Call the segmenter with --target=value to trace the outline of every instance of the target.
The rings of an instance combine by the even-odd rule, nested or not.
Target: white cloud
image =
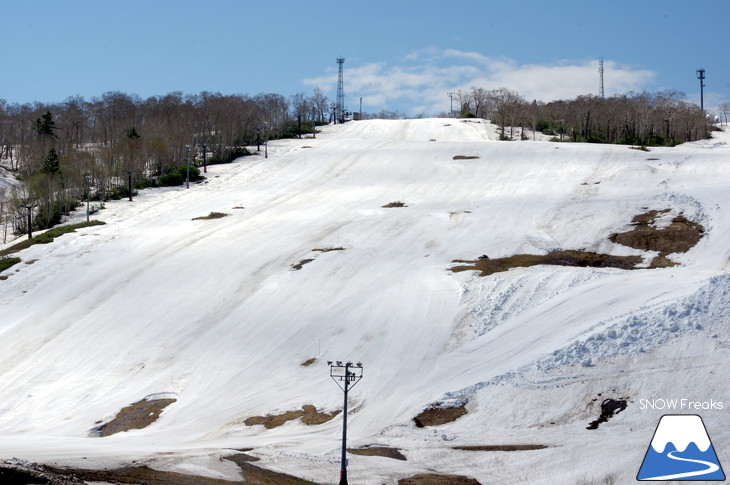
[[[493,58],[477,52],[460,51],[453,49],[441,50],[430,48],[411,53],[400,60],[400,64],[392,65],[385,62],[372,63],[346,69],[344,80],[347,106],[354,105],[352,99],[364,98],[363,103],[365,111],[376,112],[383,109],[405,112],[410,115],[420,114],[434,115],[449,110],[449,99],[446,93],[475,86],[491,89],[502,87],[513,89],[529,100],[549,101],[559,99],[570,99],[580,95],[599,94],[598,60],[573,61],[567,60],[555,63],[539,64],[520,64],[513,60],[505,58]],[[613,61],[604,61],[604,82],[607,95],[643,90],[657,76],[654,72],[621,65]],[[304,80],[305,84],[319,87],[330,92],[336,90],[337,74],[332,71],[325,76]]]

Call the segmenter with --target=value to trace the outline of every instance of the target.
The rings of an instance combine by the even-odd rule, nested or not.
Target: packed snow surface
[[[616,146],[523,141],[499,142],[494,126],[483,120],[428,119],[391,121],[372,120],[327,127],[317,138],[271,142],[268,160],[261,155],[209,167],[206,182],[186,188],[144,190],[132,201],[111,201],[94,217],[107,222],[20,252],[23,262],[6,271],[0,285],[0,456],[97,468],[136,463],[182,472],[237,479],[235,465],[218,460],[232,449],[252,448],[261,466],[323,483],[337,483],[342,416],[319,426],[295,420],[273,429],[244,425],[245,418],[297,410],[308,403],[328,413],[342,408],[342,393],[329,376],[327,361],[363,362],[364,378],[350,391],[348,446],[378,445],[400,448],[409,461],[350,454],[348,469],[351,483],[381,484],[423,472],[465,475],[486,483],[598,483],[610,476],[624,484],[634,479],[663,410],[646,406],[646,399],[687,398],[694,402],[725,401],[724,409],[675,409],[702,415],[721,462],[730,462],[728,321],[730,304],[730,147],[722,131],[707,141],[645,151]],[[633,270],[538,266],[481,277],[475,272],[451,273],[454,260],[573,249],[650,258],[656,255],[611,243],[610,234],[629,230],[632,217],[652,209],[681,213],[706,228],[704,238],[687,253],[669,255],[678,267]],[[168,396],[176,399],[150,427],[100,438],[89,432],[132,402]],[[412,418],[426,408],[465,404],[469,413],[453,423],[417,429]],[[490,452],[454,450],[457,445],[532,444],[548,445],[543,450]],[[595,430],[585,428],[600,415],[602,400],[627,399],[628,407]],[[221,219],[193,220],[214,211],[229,214]],[[382,207],[400,201],[405,207]]]

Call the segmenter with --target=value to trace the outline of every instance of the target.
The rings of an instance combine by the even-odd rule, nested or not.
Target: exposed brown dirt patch
[[[413,419],[417,427],[436,426],[452,422],[464,415],[468,412],[465,404],[458,407],[446,408],[436,408],[426,409],[415,417]]]
[[[253,465],[252,462],[258,461],[258,458],[244,454],[238,454],[225,457],[223,458],[237,464],[241,470],[245,483],[253,485],[317,485],[316,482],[310,482],[294,476],[282,473],[275,472]]]
[[[165,408],[177,400],[176,399],[164,399],[142,400],[132,404],[120,410],[113,420],[92,430],[92,435],[104,437],[121,432],[133,429],[143,429],[156,421]]]
[[[218,212],[211,212],[206,216],[201,216],[193,218],[192,220],[206,220],[217,219],[225,217],[229,215],[229,214]]]
[[[403,461],[407,461],[407,458],[401,453],[399,448],[391,448],[387,447],[373,446],[374,447],[358,448],[359,449],[348,448],[347,451],[352,454],[364,456],[376,456],[390,458]]]
[[[521,451],[538,450],[548,448],[548,445],[536,444],[512,444],[510,445],[486,445],[464,446],[456,446],[452,448],[456,450],[473,451],[484,451],[488,452],[503,451]]]
[[[311,250],[315,252],[320,252],[324,253],[334,251],[343,251],[346,249],[343,247],[330,247],[326,248],[316,248]]]
[[[399,480],[397,485],[481,485],[480,482],[472,478],[456,475],[421,474],[419,474],[411,477]]]
[[[289,411],[277,415],[255,416],[247,418],[243,423],[247,426],[263,425],[267,429],[271,429],[283,425],[288,421],[301,418],[302,423],[309,425],[316,425],[324,423],[332,419],[340,413],[340,409],[331,413],[326,413],[318,411],[313,405],[304,405],[301,410]]]
[[[551,265],[608,268],[633,269],[644,260],[639,256],[617,256],[574,250],[562,250],[543,255],[520,254],[508,257],[492,259],[483,257],[477,260],[455,260],[454,263],[464,263],[468,265],[461,265],[450,268],[454,272],[473,270],[481,271],[480,276],[487,276],[499,272],[503,272],[515,267],[527,267],[539,265]]]
[[[453,157],[453,160],[465,160],[478,159],[481,157],[477,156],[469,156],[461,155],[457,155]]]
[[[404,202],[400,201],[394,201],[396,202],[391,202],[387,204],[382,206],[384,208],[396,208],[407,207],[407,206]]]
[[[674,217],[669,225],[661,228],[657,228],[657,219],[663,214],[668,213],[670,209],[660,210],[652,210],[636,216],[632,219],[633,230],[622,233],[612,234],[609,238],[612,242],[637,249],[648,251],[656,251],[660,253],[650,264],[651,268],[674,266],[676,263],[671,262],[667,257],[669,254],[686,252],[697,244],[704,235],[705,229],[701,224],[689,220],[682,214]]]
[[[309,258],[307,259],[303,259],[298,263],[291,265],[292,270],[296,270],[297,271],[302,269],[305,264],[311,263],[314,259]]]
[[[338,246],[339,247],[334,247],[316,248],[312,249],[312,252],[325,253],[335,251],[344,251],[346,248]],[[304,265],[313,262],[315,258],[308,258],[300,260],[298,263],[290,265],[292,269],[297,271],[302,269]]]
[[[137,466],[108,470],[90,470],[74,468],[63,468],[45,467],[56,473],[77,477],[87,482],[92,481],[120,484],[173,485],[240,485],[241,481],[234,481],[162,471],[155,470],[145,466]]]
[[[313,357],[301,363],[300,365],[305,367],[309,366],[313,364],[317,361],[317,357]]]
[[[91,470],[75,468],[58,468],[47,466],[41,466],[41,472],[47,476],[51,475],[56,479],[48,482],[34,482],[22,481],[17,484],[36,483],[46,483],[63,485],[86,483],[81,481],[95,481],[119,484],[174,485],[240,485],[242,481],[234,481],[155,470],[146,466],[125,467],[111,470]],[[233,462],[240,467],[242,477],[245,483],[253,485],[316,485],[318,484],[294,476],[265,469],[251,464],[260,459],[243,453],[222,458]]]
[[[635,216],[632,220],[633,228],[628,232],[611,234],[609,238],[612,242],[643,251],[655,251],[659,253],[649,264],[649,268],[669,267],[677,265],[666,257],[673,253],[686,252],[697,244],[704,234],[703,226],[686,218],[683,214],[678,215],[665,227],[657,227],[657,219],[663,214],[669,213],[670,209],[654,210]],[[577,250],[560,250],[544,255],[520,254],[502,258],[491,259],[485,255],[476,260],[454,260],[453,263],[465,263],[449,268],[454,272],[475,270],[480,272],[480,276],[486,276],[518,267],[528,267],[538,265],[551,265],[623,269],[628,270],[636,269],[644,260],[639,256],[617,256]]]

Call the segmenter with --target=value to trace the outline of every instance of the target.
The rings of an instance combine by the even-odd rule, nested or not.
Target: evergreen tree
[[[138,139],[141,137],[137,132],[135,127],[132,127],[128,129],[126,135],[128,139]]]
[[[36,120],[36,131],[39,136],[43,137],[47,136],[52,137],[56,137],[54,130],[56,130],[55,122],[52,115],[50,111],[48,111]]]
[[[55,148],[50,148],[48,154],[44,160],[42,172],[54,175],[60,173],[60,164],[58,155]]]

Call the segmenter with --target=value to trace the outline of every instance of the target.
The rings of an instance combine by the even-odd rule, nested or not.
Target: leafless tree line
[[[5,190],[0,224],[12,224],[16,232],[25,230],[24,212],[33,204],[38,227],[47,227],[91,192],[101,200],[122,185],[130,172],[137,180],[157,177],[184,164],[187,156],[199,160],[203,144],[214,160],[226,160],[237,153],[238,147],[257,144],[265,137],[271,139],[299,135],[312,130],[314,125],[332,120],[332,105],[322,91],[316,88],[312,94],[298,93],[288,98],[274,93],[264,93],[253,96],[204,92],[192,95],[175,92],[146,99],[116,91],[87,100],[77,96],[55,104],[34,103],[10,104],[0,99],[0,165],[14,173],[24,183],[20,189]],[[712,129],[709,119],[699,107],[686,101],[682,93],[666,91],[654,94],[634,93],[606,98],[586,96],[546,103],[526,100],[517,92],[506,88],[488,90],[480,87],[455,92],[459,115],[490,119],[499,126],[501,137],[506,140],[525,136],[525,129],[548,134],[562,140],[649,145],[669,145],[706,138]],[[405,118],[404,113],[382,110],[375,114],[360,113],[361,119],[380,118],[392,119]],[[726,103],[721,108],[726,124],[730,105]]]
[[[123,186],[129,172],[138,180],[157,177],[186,163],[186,156],[194,163],[201,158],[203,145],[213,161],[230,159],[244,147],[262,143],[264,138],[273,139],[297,134],[292,128],[293,121],[315,124],[328,122],[330,101],[318,87],[310,97],[302,92],[288,98],[278,94],[266,93],[250,96],[204,92],[192,95],[175,92],[146,99],[116,91],[86,100],[81,97],[69,97],[64,102],[52,104],[37,103],[13,104],[0,100],[0,166],[14,173],[24,184],[19,188],[5,190],[0,224],[12,224],[17,233],[25,231],[24,205],[33,204],[38,227],[47,227],[64,212],[94,191],[94,197],[103,199],[116,187]]]
[[[462,116],[490,119],[500,126],[500,134],[503,139],[514,139],[516,128],[521,137],[525,128],[537,132],[552,134],[561,140],[644,145],[672,145],[707,138],[712,130],[712,118],[696,105],[685,100],[685,94],[674,91],[665,91],[654,94],[644,93],[632,93],[605,98],[594,96],[580,96],[571,100],[560,100],[547,103],[536,101],[528,102],[518,92],[505,88],[489,90],[477,86],[454,93]],[[730,107],[726,105],[724,114],[726,119]]]

